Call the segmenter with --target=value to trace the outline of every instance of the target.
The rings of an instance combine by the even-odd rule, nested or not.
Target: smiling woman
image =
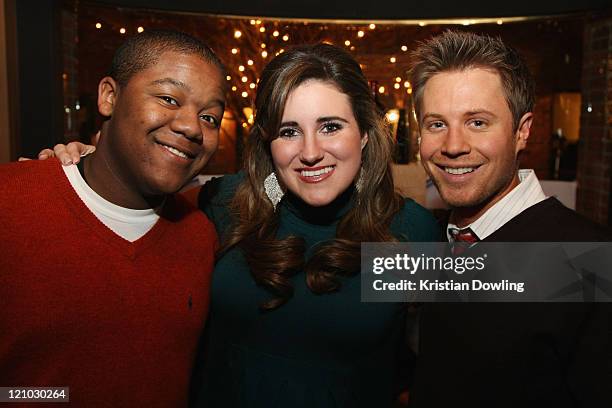
[[[331,202],[355,182],[361,163],[361,152],[367,141],[367,134],[362,135],[353,113],[348,96],[339,91],[332,83],[315,80],[310,80],[297,87],[288,97],[279,131],[279,137],[271,142],[271,153],[276,171],[282,183],[310,206],[323,206]]]
[[[346,52],[329,44],[298,47],[279,55],[265,68],[258,87],[255,122],[245,153],[245,173],[214,180],[203,187],[198,204],[216,224],[222,244],[211,287],[211,318],[201,365],[198,403],[205,407],[391,407],[398,384],[397,373],[406,313],[402,305],[364,303],[360,302],[360,243],[367,241],[436,241],[439,232],[431,215],[411,200],[402,200],[394,191],[390,170],[392,141],[359,66]]]

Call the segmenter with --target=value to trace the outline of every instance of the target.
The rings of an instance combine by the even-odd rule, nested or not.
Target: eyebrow
[[[316,122],[318,123],[322,123],[337,120],[345,123],[349,123],[349,121],[341,117],[337,116],[328,116],[324,117],[321,117],[317,118]],[[290,121],[286,122],[282,122],[280,126],[282,127],[285,126],[299,126],[299,123],[294,121]]]
[[[425,120],[426,119],[431,118],[440,119],[444,117],[440,114],[429,112],[426,113],[422,115],[421,121]]]
[[[473,110],[472,110],[465,112],[464,116],[471,116],[479,114],[486,114],[492,116],[497,116],[494,112],[484,109],[475,109]]]
[[[484,109],[475,109],[468,111],[463,114],[464,117],[467,117],[480,114],[485,114],[494,117],[498,116],[497,115],[491,111]],[[428,112],[423,115],[421,120],[424,120],[430,118],[439,119],[443,119],[444,117],[443,115],[436,113],[430,112]]]
[[[167,77],[165,78],[159,79],[151,82],[150,84],[153,85],[166,85],[168,84],[181,88],[189,89],[189,86],[183,82],[172,78]]]

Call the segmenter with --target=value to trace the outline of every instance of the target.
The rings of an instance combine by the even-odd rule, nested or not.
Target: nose
[[[193,110],[186,107],[182,107],[175,111],[175,115],[171,123],[171,129],[174,133],[179,134],[196,143],[201,144],[203,140],[202,127],[198,113]]]
[[[307,134],[304,136],[302,148],[300,154],[300,159],[304,164],[311,165],[315,164],[323,159],[324,151],[321,145],[321,142],[316,135],[312,134]]]
[[[470,153],[471,147],[467,137],[461,129],[449,127],[445,137],[444,142],[442,146],[441,151],[444,155],[451,157],[455,157]]]

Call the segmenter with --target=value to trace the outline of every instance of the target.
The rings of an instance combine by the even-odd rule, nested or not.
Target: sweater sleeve
[[[229,206],[234,195],[239,185],[244,179],[243,173],[239,173],[232,175],[228,175],[221,177],[211,179],[202,186],[198,196],[198,206],[214,224],[219,235],[221,238],[231,224],[231,215],[229,210]]]

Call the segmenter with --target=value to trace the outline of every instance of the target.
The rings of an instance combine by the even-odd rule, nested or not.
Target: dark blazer
[[[428,303],[421,307],[419,335],[419,349],[415,379],[410,395],[410,407],[433,407],[456,406],[481,407],[612,407],[612,303]],[[611,241],[610,231],[582,217],[565,207],[555,198],[549,198],[526,210],[483,241],[514,242]]]

